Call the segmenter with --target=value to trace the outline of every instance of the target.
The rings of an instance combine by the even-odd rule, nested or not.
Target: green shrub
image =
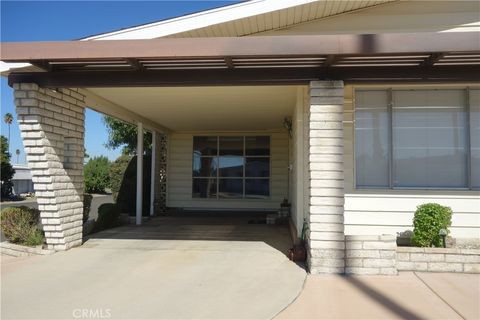
[[[8,140],[3,134],[0,138],[0,165],[1,185],[0,190],[1,188],[1,199],[4,200],[10,198],[13,194],[13,184],[12,179],[15,171],[10,163],[10,153],[8,152],[9,146]]]
[[[32,231],[29,233],[28,234],[23,244],[27,246],[33,246],[40,245],[44,243],[44,235],[41,229],[35,228],[32,227]]]
[[[136,169],[136,157],[122,155],[111,165],[110,176],[112,188],[112,193],[117,205],[122,213],[127,213],[130,215],[135,215],[136,207],[136,178],[137,174]],[[143,158],[144,165],[143,168],[143,215],[148,217],[149,213],[151,179],[151,156],[146,154]]]
[[[83,223],[85,223],[87,222],[89,218],[89,214],[91,206],[92,198],[93,198],[91,194],[86,194],[85,192],[83,200]]]
[[[0,223],[2,231],[9,242],[32,246],[44,244],[44,237],[42,232],[38,226],[40,215],[39,209],[29,208],[25,206],[21,206],[19,207],[9,207],[1,211],[1,221]]]
[[[109,174],[110,168],[110,163],[107,157],[104,156],[95,157],[90,159],[84,167],[85,192],[90,193],[105,193],[105,189],[110,187],[110,178]]]
[[[448,228],[451,225],[452,209],[435,203],[429,203],[427,204],[423,204],[417,207],[413,221],[414,228],[412,240],[412,245],[420,247],[442,247],[442,238],[439,234],[440,229],[445,229],[449,233]]]
[[[129,155],[121,155],[111,164],[110,169],[109,175],[111,186],[113,199],[116,201],[124,178],[125,172],[130,162],[133,157]]]
[[[106,203],[101,205],[98,209],[98,217],[95,223],[95,231],[99,231],[115,227],[120,225],[119,217],[120,213],[119,209],[117,205],[112,203]]]

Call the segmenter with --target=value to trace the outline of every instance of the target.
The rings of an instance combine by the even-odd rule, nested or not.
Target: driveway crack
[[[465,320],[467,319],[457,310],[451,305],[442,297],[425,281],[414,271],[414,274],[427,288],[441,300],[455,312],[461,318]]]

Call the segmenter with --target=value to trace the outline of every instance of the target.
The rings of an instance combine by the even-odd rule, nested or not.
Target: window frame
[[[265,134],[234,134],[212,135],[205,135],[200,134],[192,136],[192,165],[191,180],[192,184],[191,193],[191,198],[196,200],[207,201],[213,201],[217,200],[226,201],[236,201],[240,200],[263,201],[271,199],[272,163],[271,152],[271,135]],[[235,157],[240,157],[244,159],[243,164],[243,172],[241,177],[220,177],[220,139],[223,137],[241,137],[243,141],[243,155]],[[200,156],[200,158],[217,158],[218,166],[215,176],[208,177],[204,176],[194,176],[193,172],[194,170],[194,141],[195,137],[215,137],[217,142],[217,155]],[[246,158],[268,158],[269,169],[269,173],[268,177],[246,176]],[[203,198],[201,197],[195,197],[193,193],[193,181],[196,179],[216,179],[216,196]],[[268,149],[268,155],[246,155],[246,137],[268,137],[269,146]],[[230,180],[238,179],[242,181],[242,196],[235,198],[224,198],[219,196],[220,180]],[[264,196],[261,198],[247,197],[245,191],[247,179],[267,180],[269,184],[268,191],[268,196]]]
[[[480,187],[472,187],[472,152],[471,138],[472,134],[471,123],[471,111],[470,90],[479,90],[479,88],[466,85],[462,86],[455,86],[451,85],[445,86],[434,86],[428,85],[426,86],[370,86],[366,87],[362,86],[352,86],[353,96],[352,102],[353,106],[353,135],[352,139],[353,143],[353,188],[358,191],[375,190],[435,190],[470,191],[479,191]],[[464,94],[466,120],[465,124],[466,128],[466,163],[467,187],[398,187],[393,185],[394,170],[393,147],[393,110],[394,106],[393,95],[393,91],[422,91],[425,90],[462,90]],[[357,182],[357,160],[356,147],[357,143],[356,138],[356,114],[357,110],[356,95],[357,91],[377,91],[380,90],[386,91],[389,100],[387,105],[388,129],[389,156],[388,163],[388,187],[374,187],[372,186],[358,187]]]

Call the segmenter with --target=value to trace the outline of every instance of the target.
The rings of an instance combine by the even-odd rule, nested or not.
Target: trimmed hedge
[[[122,155],[111,165],[110,174],[110,178],[113,197],[121,213],[127,213],[132,216],[135,215],[136,205],[136,164],[137,160],[135,156]],[[149,213],[150,196],[151,182],[151,156],[146,154],[143,158],[144,165],[143,168],[143,215],[148,217]]]
[[[0,214],[1,218],[0,224],[3,233],[10,242],[30,246],[34,246],[44,244],[44,236],[42,230],[38,227],[40,216],[40,211],[36,209],[23,206],[19,207],[11,207],[3,209]]]
[[[448,229],[451,225],[452,212],[451,208],[434,203],[428,203],[418,206],[414,216],[413,223],[414,227],[412,241],[412,245],[419,247],[442,247],[443,243],[442,238],[439,234],[441,229],[445,229],[449,233]]]
[[[93,197],[92,196],[91,194],[84,193],[83,204],[83,223],[86,223],[89,219],[89,214]]]

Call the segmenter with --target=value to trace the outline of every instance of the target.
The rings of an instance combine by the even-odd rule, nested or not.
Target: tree
[[[8,141],[10,141],[10,128],[13,121],[13,115],[10,113],[6,113],[4,116],[4,121],[8,126]],[[10,150],[8,147],[8,152],[10,152]]]
[[[106,189],[110,187],[110,178],[109,174],[110,168],[110,163],[107,157],[102,156],[91,158],[84,167],[85,192],[90,193],[105,193]]]
[[[8,151],[9,145],[8,141],[6,137],[2,135],[0,138],[0,156],[1,188],[1,198],[3,199],[11,197],[13,192],[13,184],[12,179],[15,172],[13,168],[10,163],[10,154]]]
[[[17,165],[19,163],[19,159],[20,151],[19,149],[16,149],[15,154],[16,152],[17,160]]]
[[[133,125],[114,118],[109,116],[104,116],[103,121],[107,128],[109,136],[108,137],[108,142],[104,145],[110,149],[116,149],[123,146],[122,153],[128,155],[132,155],[136,154],[137,140],[137,127]],[[144,136],[144,150],[148,155],[151,151],[152,140],[151,133],[147,132]]]

